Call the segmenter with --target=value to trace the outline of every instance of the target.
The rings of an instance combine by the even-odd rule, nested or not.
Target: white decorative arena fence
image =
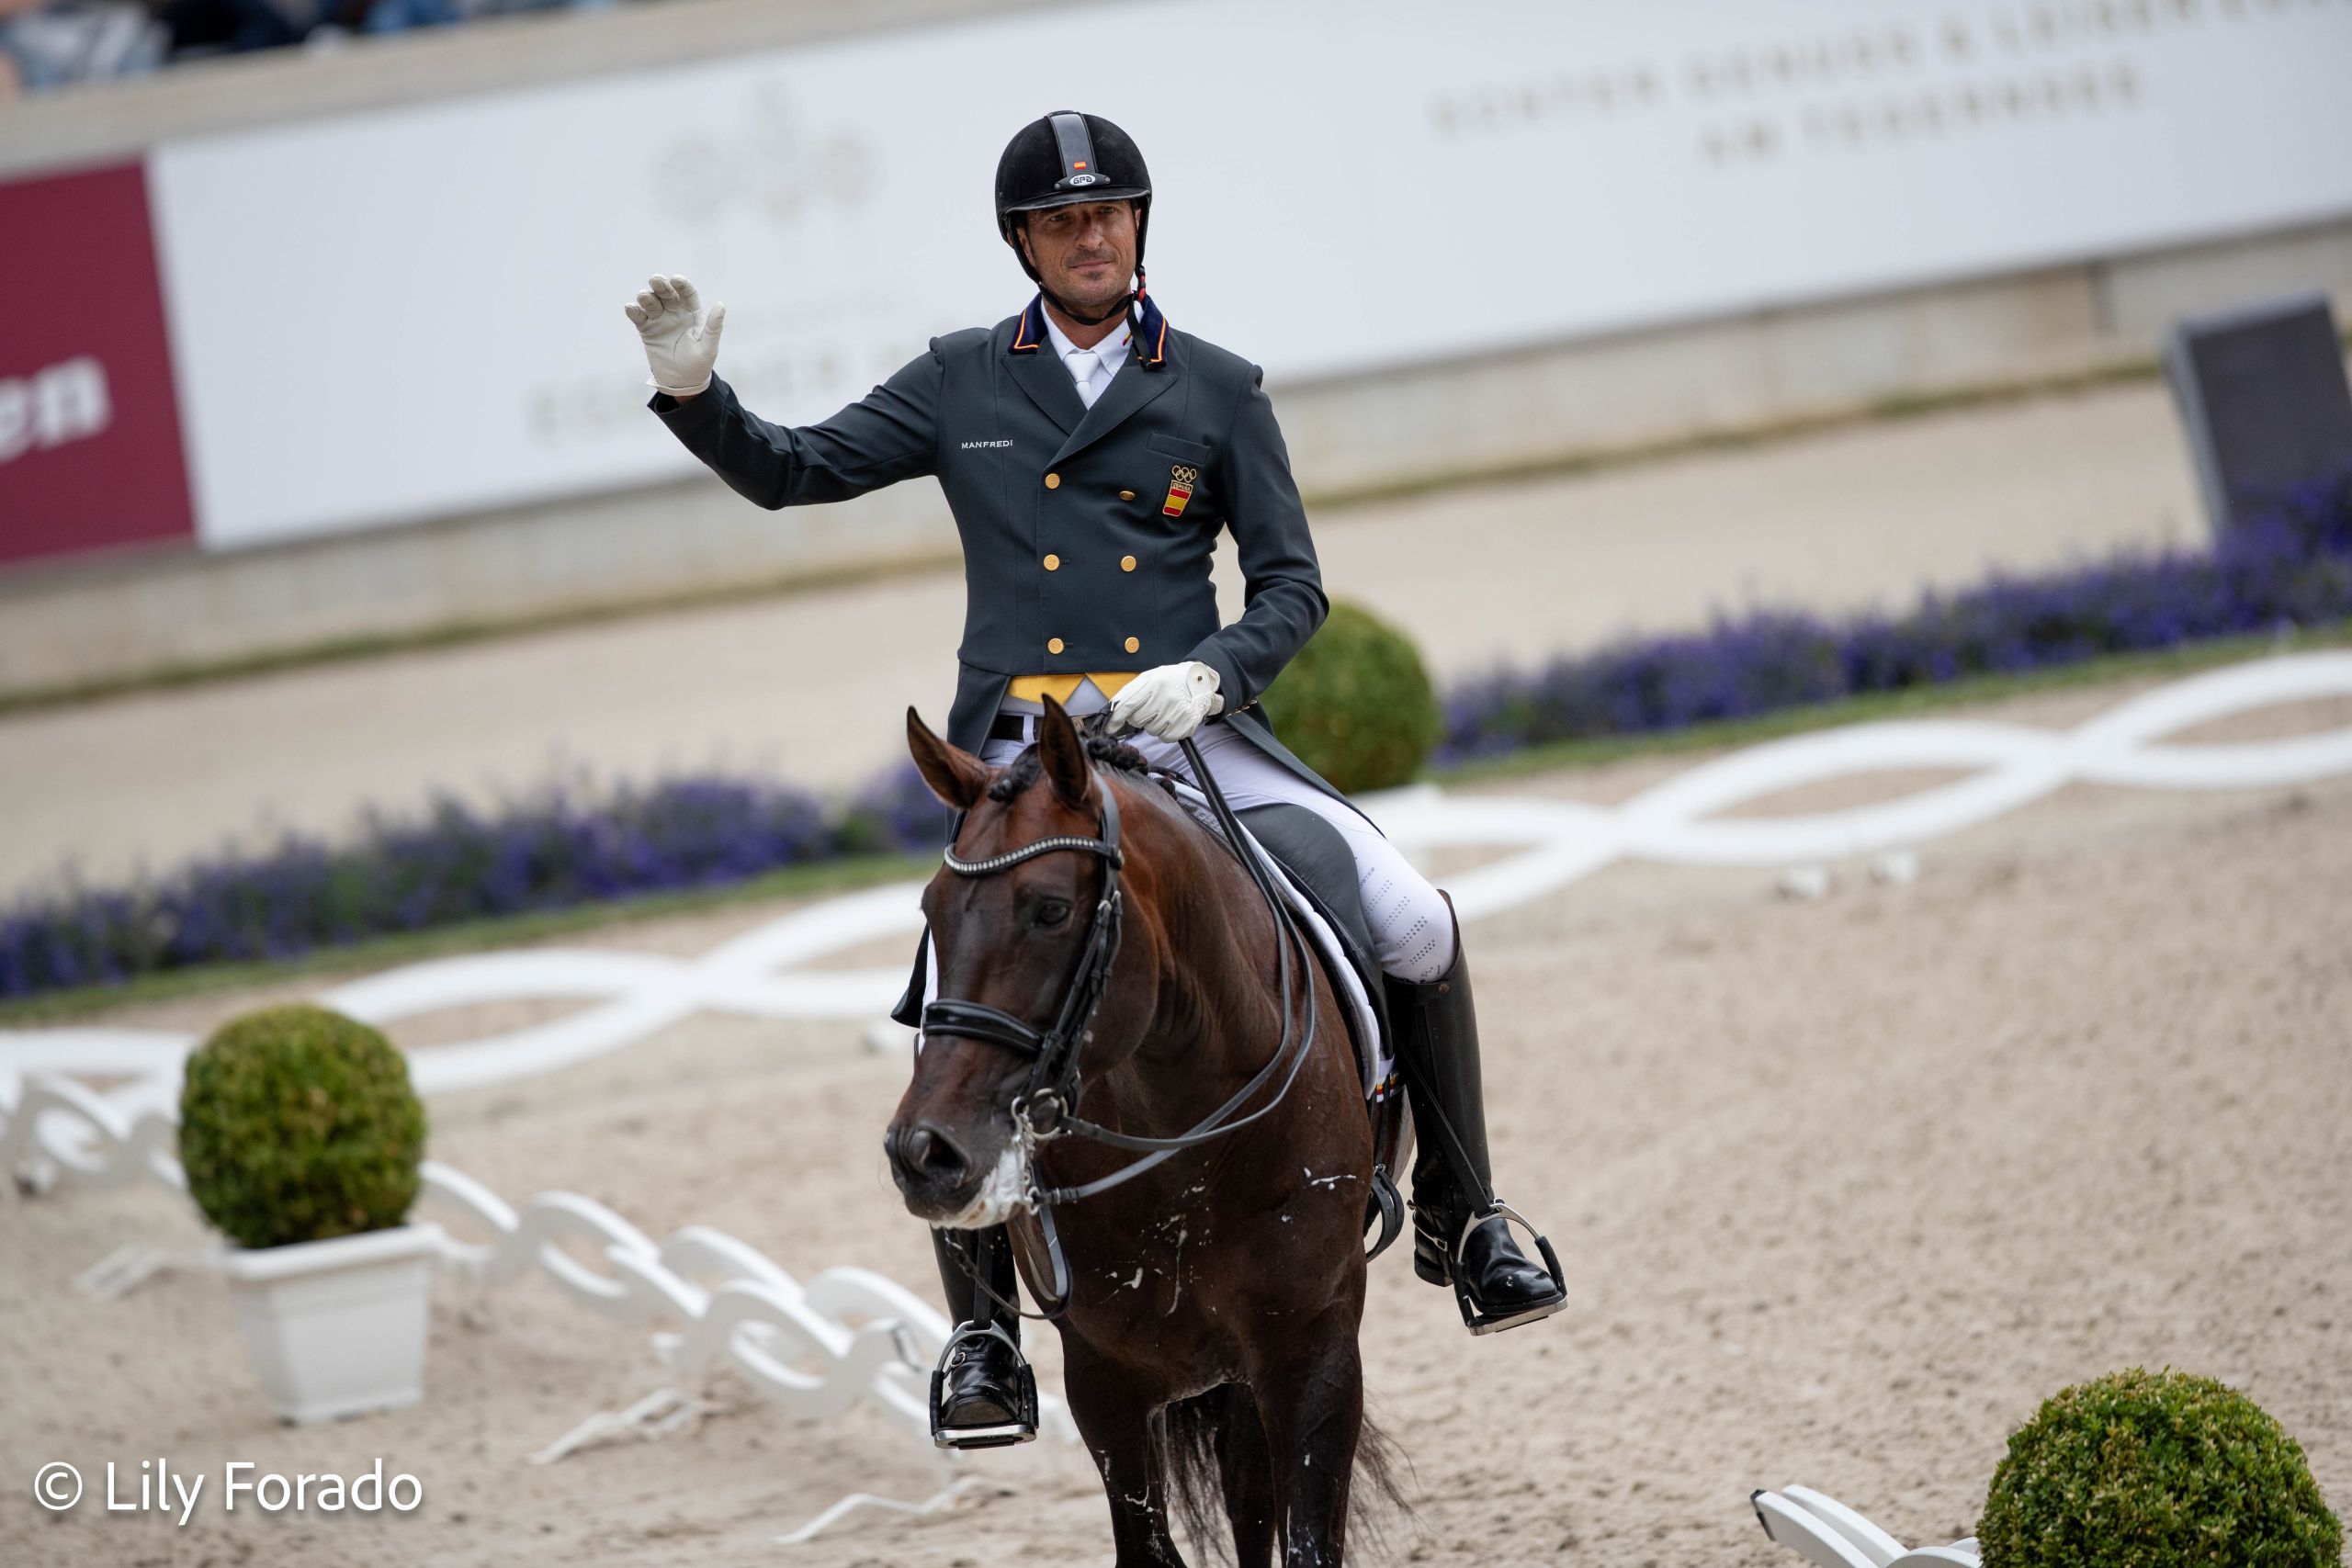
[[[831,1268],[803,1283],[754,1247],[719,1230],[691,1224],[659,1244],[608,1207],[580,1194],[552,1190],[516,1207],[474,1179],[437,1160],[423,1164],[421,1202],[442,1212],[433,1217],[485,1238],[445,1237],[442,1260],[458,1280],[484,1293],[536,1269],[580,1304],[623,1324],[681,1324],[652,1336],[662,1362],[684,1383],[695,1384],[724,1366],[797,1418],[828,1420],[865,1399],[928,1449],[927,1380],[951,1327],[942,1314],[896,1282],[867,1269]],[[0,1163],[28,1193],[45,1190],[62,1177],[97,1189],[152,1179],[184,1190],[171,1121],[151,1110],[129,1118],[106,1098],[70,1079],[42,1074],[0,1104]],[[134,1252],[112,1257],[85,1277],[102,1294],[120,1293],[169,1258]],[[1049,1398],[1046,1418],[1056,1433],[1075,1438],[1065,1409]],[[548,1457],[569,1450],[560,1440]]]
[[[1791,1486],[1780,1492],[1758,1491],[1750,1500],[1768,1538],[1794,1551],[1819,1568],[1981,1568],[1981,1556],[1973,1536],[1943,1547],[1905,1548],[1899,1540],[1846,1505],[1807,1487]]]

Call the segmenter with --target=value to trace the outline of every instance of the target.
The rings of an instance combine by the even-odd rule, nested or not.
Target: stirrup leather
[[[1567,1295],[1563,1269],[1549,1239],[1511,1205],[1496,1197],[1489,1207],[1470,1206],[1449,1247],[1441,1242],[1437,1229],[1421,1223],[1428,1210],[1416,1207],[1415,1265],[1417,1274],[1430,1283],[1451,1284],[1465,1325],[1473,1336],[1487,1336],[1551,1316],[1565,1309]],[[1510,1312],[1490,1312],[1471,1292],[1459,1263],[1470,1235],[1484,1222],[1498,1216],[1520,1226],[1532,1239],[1554,1286],[1552,1296],[1532,1306]]]
[[[998,1324],[967,1323],[958,1325],[947,1340],[930,1382],[929,1411],[932,1438],[936,1448],[971,1450],[1010,1446],[1034,1440],[1038,1431],[1039,1404],[1035,1375],[1012,1337]],[[1013,1421],[982,1426],[948,1426],[944,1422],[949,1371],[975,1350],[974,1342],[992,1339],[1001,1341],[1013,1359]]]

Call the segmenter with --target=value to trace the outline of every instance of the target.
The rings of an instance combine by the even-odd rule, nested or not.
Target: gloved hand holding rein
[[[1140,673],[1124,686],[1111,703],[1107,722],[1112,735],[1140,729],[1171,744],[1191,737],[1206,718],[1222,711],[1225,700],[1218,694],[1220,679],[1216,671],[1205,662],[1194,660],[1156,667]]]

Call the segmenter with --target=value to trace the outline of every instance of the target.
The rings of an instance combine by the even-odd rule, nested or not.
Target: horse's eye
[[[1060,925],[1068,919],[1071,906],[1065,900],[1048,899],[1038,902],[1032,914],[1033,923],[1039,927],[1049,928]]]

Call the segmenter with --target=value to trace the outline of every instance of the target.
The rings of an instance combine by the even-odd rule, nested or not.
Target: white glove
[[[1223,710],[1224,699],[1218,693],[1220,679],[1216,671],[1204,662],[1194,660],[1152,668],[1137,675],[1122,688],[1110,705],[1109,728],[1113,734],[1139,728],[1170,743],[1190,737],[1205,718]]]
[[[696,289],[684,276],[655,275],[624,310],[639,329],[651,370],[649,384],[677,398],[698,394],[708,387],[727,310],[722,302],[704,314]]]

